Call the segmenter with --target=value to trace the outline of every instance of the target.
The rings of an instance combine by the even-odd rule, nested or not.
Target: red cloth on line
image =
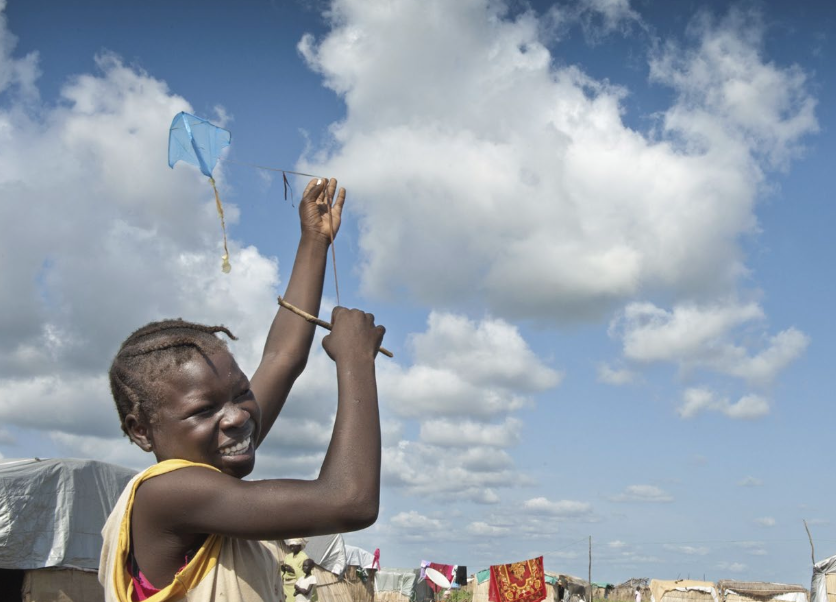
[[[438,571],[448,579],[448,581],[452,581],[453,571],[453,565],[449,565],[441,564],[430,562],[429,567],[434,569]],[[439,592],[442,588],[427,578],[426,580],[430,588],[435,592]]]
[[[543,564],[543,556],[521,562],[502,565],[495,565],[490,567],[490,575],[489,598],[490,602],[540,602],[546,598],[546,585]]]

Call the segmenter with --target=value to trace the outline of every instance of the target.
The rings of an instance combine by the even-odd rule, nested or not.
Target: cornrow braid
[[[112,363],[109,373],[110,385],[123,432],[129,435],[125,422],[127,415],[132,414],[147,422],[153,422],[162,392],[162,384],[171,370],[191,360],[198,354],[205,356],[220,350],[227,350],[226,343],[215,335],[222,332],[232,340],[238,340],[227,327],[221,326],[210,326],[188,322],[181,319],[175,319],[149,323],[133,332],[122,344]]]

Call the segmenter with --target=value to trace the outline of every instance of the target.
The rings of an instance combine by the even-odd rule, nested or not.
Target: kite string
[[[329,221],[329,234],[331,245],[331,252],[335,286],[335,292],[337,305],[340,305],[340,298],[338,280],[334,237],[333,220],[331,210],[331,205],[333,201],[333,197],[329,197],[327,186],[326,185],[325,198]],[[326,179],[316,175],[295,171],[236,161],[231,159],[220,157],[223,161],[239,165],[247,166],[258,169],[282,173],[285,199],[287,201],[287,192],[289,184],[286,174],[291,174],[321,179]],[[219,208],[222,220],[223,220],[222,212]],[[293,194],[291,189],[291,203]]]
[[[332,261],[335,284],[335,288],[337,305],[340,306],[340,299],[338,282],[337,277],[337,268],[335,252],[333,220],[332,218],[331,205],[333,198],[329,198],[328,192],[326,187],[326,204],[329,221],[329,232],[331,244],[331,249]]]
[[[231,269],[231,266],[229,262],[229,254],[227,244],[227,238],[225,225],[224,212],[215,181],[213,177],[208,177],[214,191],[216,203],[216,207],[221,223],[223,232],[224,254],[222,257],[222,271],[225,273],[229,273]]]

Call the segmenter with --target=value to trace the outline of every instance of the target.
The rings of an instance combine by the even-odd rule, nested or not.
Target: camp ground
[[[94,460],[28,458],[0,462],[0,600],[14,602],[98,602],[104,599],[97,573],[102,542],[100,531],[118,496],[136,471]],[[412,568],[381,567],[379,554],[346,544],[341,534],[309,538],[304,551],[316,562],[317,602],[440,602],[451,597],[458,602],[490,602],[491,574],[497,567],[490,567],[467,574],[464,567],[425,561]],[[634,602],[637,587],[645,602],[836,602],[836,555],[814,565],[811,599],[803,586],[761,582],[670,580],[635,578],[619,584],[592,582],[593,601]],[[542,597],[529,596],[525,602],[587,602],[590,582],[566,573],[542,570],[538,583]]]

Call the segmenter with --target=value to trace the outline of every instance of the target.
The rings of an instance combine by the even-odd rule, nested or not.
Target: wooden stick
[[[813,542],[810,531],[807,524],[806,519],[803,519],[803,521],[808,537],[811,547],[811,556],[813,564],[814,566],[815,564],[815,555]]]
[[[312,323],[331,331],[333,327],[331,323],[322,320],[300,309],[284,300],[281,296],[278,296],[278,302],[281,307],[285,308]],[[381,346],[379,349],[380,352],[388,357],[393,358],[393,353]]]

